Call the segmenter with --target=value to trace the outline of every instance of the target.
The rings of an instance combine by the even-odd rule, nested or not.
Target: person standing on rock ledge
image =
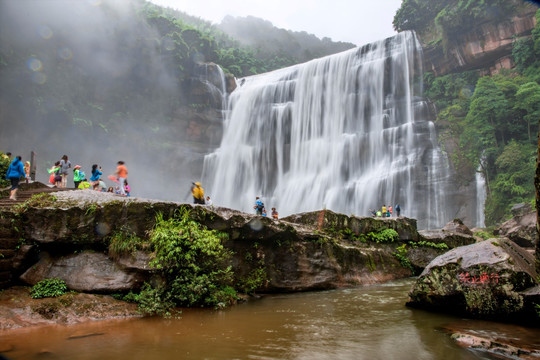
[[[73,182],[74,180],[74,187],[77,189],[80,183],[84,180],[85,180],[85,175],[83,171],[82,172],[81,167],[80,165],[76,165],[73,171],[74,177]]]
[[[15,158],[8,168],[6,175],[6,179],[10,180],[12,187],[11,186],[10,200],[16,201],[17,200],[16,196],[20,179],[23,178],[27,179],[24,169],[21,156],[16,156]]]
[[[196,182],[191,184],[193,184],[192,190],[192,194],[194,202],[194,204],[199,204],[204,205],[205,203],[204,194],[204,190],[201,186],[201,182]]]
[[[100,176],[103,174],[102,169],[100,166],[98,170],[98,164],[93,164],[91,173],[90,182],[92,185],[94,190],[96,190],[98,185],[99,185]]]
[[[61,183],[61,188],[66,188],[67,185],[68,169],[71,168],[71,163],[68,159],[68,155],[63,155],[60,161],[60,174],[62,178]]]
[[[264,203],[262,202],[258,196],[256,197],[256,201],[254,207],[254,208],[256,211],[256,215],[262,216],[264,207]]]
[[[117,166],[118,164],[116,171],[116,176],[117,176],[120,188],[120,194],[124,196],[126,195],[125,188],[125,181],[127,178],[128,172],[126,166],[124,165],[124,161],[118,161]]]

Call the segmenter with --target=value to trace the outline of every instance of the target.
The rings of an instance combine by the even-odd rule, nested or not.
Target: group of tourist
[[[395,213],[398,218],[400,215],[401,209],[400,204],[396,204],[395,207],[389,206],[388,208],[385,204],[381,206],[381,210],[370,209],[370,214],[371,212],[372,217],[389,217],[393,216],[395,211]]]
[[[193,198],[194,204],[206,205],[210,206],[214,204],[213,203],[208,195],[205,199],[204,190],[200,182],[192,182],[191,191]],[[259,197],[256,197],[256,201],[254,207],[257,215],[263,216],[267,216],[266,209],[263,202],[261,201]],[[277,220],[279,215],[275,207],[272,208],[271,217]]]
[[[267,216],[267,214],[265,206],[261,199],[257,195],[256,199],[255,204],[253,207],[255,210],[257,215],[263,216]],[[277,220],[279,215],[275,207],[272,207],[271,210],[272,210],[271,215],[272,218]]]
[[[92,164],[91,175],[88,180],[81,166],[76,164],[73,168],[73,175],[74,187],[77,189],[87,189],[91,187],[95,190],[103,192],[110,192],[125,196],[130,196],[130,188],[127,179],[128,172],[126,167],[124,161],[118,161],[116,170],[114,174],[107,177],[118,184],[115,189],[107,186],[101,178],[103,174],[102,168],[97,164]],[[48,171],[50,175],[49,182],[54,186],[60,188],[66,188],[69,169],[73,166],[66,155],[63,155],[60,161],[57,161]]]
[[[73,179],[75,188],[82,189],[87,189],[91,187],[97,191],[114,193],[125,196],[130,196],[130,188],[127,179],[128,171],[123,161],[118,161],[116,170],[114,174],[109,176],[109,179],[117,183],[116,189],[112,187],[107,187],[101,178],[103,174],[102,168],[96,164],[92,164],[91,176],[88,180],[80,165],[73,166]],[[30,164],[28,161],[23,165],[21,156],[17,156],[11,163],[5,177],[11,181],[11,194],[10,199],[15,200],[19,182],[21,178],[29,180]],[[67,155],[63,155],[60,161],[57,161],[48,171],[50,175],[49,182],[54,186],[60,188],[66,188],[68,172],[72,165]],[[207,195],[205,199],[204,190],[199,182],[193,182],[191,188],[194,204],[213,206],[212,200]],[[370,209],[370,212],[373,217],[391,217],[395,215],[399,218],[401,210],[400,204],[396,204],[394,207],[383,204],[380,210]],[[257,196],[253,207],[259,216],[267,216],[266,208],[260,197]],[[277,220],[279,215],[275,207],[271,207],[271,217]],[[3,157],[11,159],[11,153],[7,152]]]

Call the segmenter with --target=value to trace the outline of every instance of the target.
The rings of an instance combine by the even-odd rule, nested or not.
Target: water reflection
[[[23,329],[0,334],[0,346],[7,351],[2,354],[10,359],[252,359],[457,359],[493,359],[488,354],[472,352],[459,347],[439,328],[446,323],[460,321],[456,318],[406,308],[404,304],[413,280],[408,279],[387,284],[342,290],[270,296],[222,311],[192,310],[184,311],[181,319],[168,320],[153,318],[98,322],[68,327],[56,326],[31,330]]]

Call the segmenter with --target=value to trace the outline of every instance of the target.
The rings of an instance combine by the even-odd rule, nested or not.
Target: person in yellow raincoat
[[[92,186],[86,179],[84,180],[79,183],[77,188],[80,189],[87,189],[91,187]]]
[[[193,183],[192,192],[193,197],[194,201],[194,204],[200,204],[204,205],[205,204],[204,197],[204,190],[201,186],[200,182],[195,182],[197,183]]]

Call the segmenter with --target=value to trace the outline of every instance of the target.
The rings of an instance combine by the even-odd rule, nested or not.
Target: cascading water
[[[480,164],[477,170],[475,175],[476,193],[476,222],[475,226],[480,228],[485,227],[485,218],[484,207],[487,196],[486,189],[486,182],[483,174],[481,171],[482,165],[486,160],[483,153],[480,160]]]
[[[242,79],[241,84],[230,96],[223,138],[219,150],[205,157],[203,181],[216,204],[251,212],[256,195],[261,196],[267,208],[276,207],[281,216],[326,208],[340,213],[370,216],[369,210],[400,203],[403,215],[418,219],[419,229],[443,226],[451,217],[446,210],[447,160],[438,147],[434,124],[430,122],[426,105],[422,97],[422,48],[413,32],[404,32],[393,37],[338,54],[268,73]]]
[[[199,81],[206,87],[206,93],[212,98],[212,102],[217,107],[221,109],[226,108],[227,96],[225,75],[221,67],[213,63],[201,63],[194,71],[195,77]]]

